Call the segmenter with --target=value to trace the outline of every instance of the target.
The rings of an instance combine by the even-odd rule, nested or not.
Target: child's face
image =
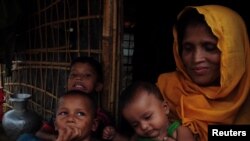
[[[122,112],[123,112],[123,115],[128,121],[134,129],[138,136],[147,137],[157,139],[157,137],[166,135],[166,129],[168,125],[169,120],[168,122],[167,115],[165,114],[168,114],[169,110],[167,103],[159,100],[153,95],[149,95],[147,91],[143,90],[140,90],[136,96],[131,102],[126,105]]]
[[[100,85],[101,85],[98,81],[97,75],[95,70],[92,67],[92,66],[87,63],[75,63],[71,68],[70,73],[68,79],[68,90],[73,90],[78,89],[86,93],[91,93],[95,91],[97,91],[97,92],[101,90]]]
[[[57,110],[56,115],[55,125],[57,130],[61,130],[78,134],[78,138],[81,139],[89,138],[91,133],[91,131],[95,131],[97,127],[98,123],[96,118],[94,116],[93,109],[91,106],[90,100],[81,96],[77,95],[69,95],[64,97],[59,100],[59,105]]]

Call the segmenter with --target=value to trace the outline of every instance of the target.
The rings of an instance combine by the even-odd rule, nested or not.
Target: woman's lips
[[[204,75],[208,73],[208,68],[206,67],[197,67],[193,69],[194,73],[198,75]]]

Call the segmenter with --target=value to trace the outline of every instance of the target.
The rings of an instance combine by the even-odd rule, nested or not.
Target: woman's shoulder
[[[166,72],[168,73],[164,73],[160,74],[157,80],[157,85],[161,88],[166,86],[166,84],[170,83],[168,82],[172,83],[178,79],[178,73],[176,72]]]

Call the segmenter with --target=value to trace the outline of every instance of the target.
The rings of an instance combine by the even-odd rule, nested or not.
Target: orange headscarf
[[[204,15],[206,21],[213,33],[218,39],[218,47],[221,52],[220,77],[220,86],[201,87],[192,82],[185,69],[179,54],[178,48],[177,33],[175,28],[174,31],[174,55],[177,67],[177,71],[170,73],[164,73],[159,76],[157,84],[166,99],[169,100],[170,104],[172,110],[177,112],[177,115],[181,118],[184,125],[189,127],[192,131],[194,133],[199,135],[201,141],[207,141],[207,128],[208,124],[229,124],[250,123],[250,113],[246,106],[250,106],[250,99],[248,98],[250,87],[250,59],[249,40],[246,27],[244,22],[240,16],[232,10],[222,6],[216,5],[205,5],[207,6],[187,7],[181,12],[179,16],[185,12],[188,8],[195,8],[200,14]]]

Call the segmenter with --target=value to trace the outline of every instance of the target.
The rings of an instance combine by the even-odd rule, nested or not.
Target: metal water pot
[[[11,140],[15,141],[21,134],[26,133],[34,133],[39,130],[42,124],[42,119],[34,112],[27,109],[27,104],[28,100],[31,96],[30,94],[20,93],[16,94],[14,94],[14,95],[10,97],[10,100],[13,104],[13,108],[14,109],[10,110],[4,114],[2,122],[3,128],[6,134]]]

